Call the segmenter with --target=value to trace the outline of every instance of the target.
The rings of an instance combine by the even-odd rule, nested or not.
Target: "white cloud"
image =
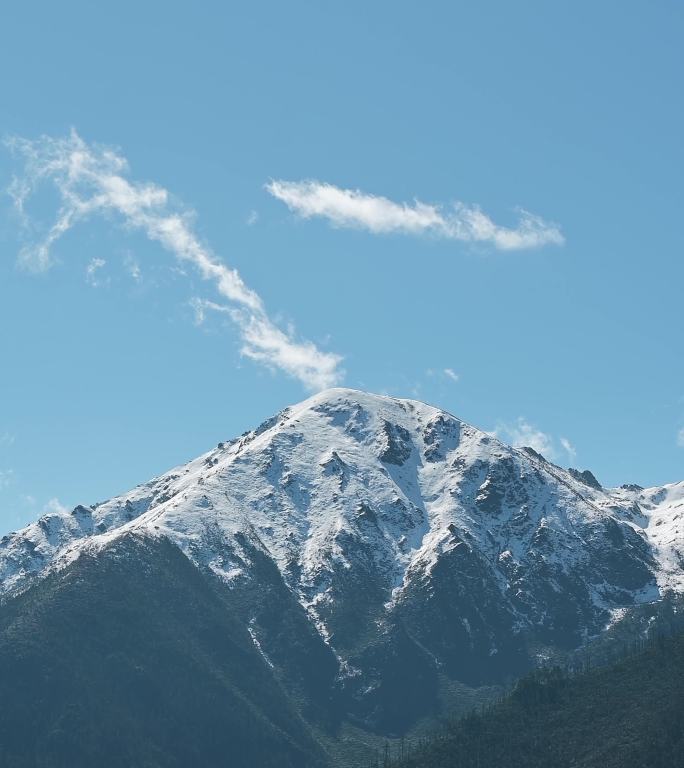
[[[575,462],[577,455],[577,450],[567,437],[561,437],[557,440],[550,434],[544,432],[523,417],[519,417],[515,423],[499,423],[492,434],[515,447],[531,447],[550,461],[560,461],[564,456],[571,465]]]
[[[86,268],[86,281],[93,287],[97,287],[102,284],[98,276],[98,272],[106,265],[106,261],[103,258],[95,258],[91,259]]]
[[[4,448],[9,447],[13,445],[15,441],[14,435],[6,431],[0,434],[0,448]]]
[[[55,513],[58,514],[65,514],[69,512],[69,508],[64,505],[56,498],[52,498],[43,506],[42,513],[45,514]]]
[[[244,343],[240,351],[244,356],[259,362],[272,369],[278,369],[304,380],[316,380],[322,370],[329,376],[334,376],[335,369],[324,369],[324,361],[319,360],[320,353],[311,342],[302,342],[293,346],[287,334],[265,319],[255,315],[249,318],[248,325],[241,327]],[[237,317],[235,308],[204,299],[195,298],[191,302],[195,315],[195,322],[198,326],[204,323],[208,312],[216,312],[224,314],[240,324],[244,321]]]
[[[224,264],[194,233],[192,213],[172,206],[167,190],[152,183],[144,183],[127,180],[128,162],[113,150],[84,142],[74,130],[68,139],[44,137],[35,141],[15,138],[8,141],[9,146],[25,159],[25,175],[14,180],[10,188],[18,213],[26,219],[26,203],[37,186],[48,181],[54,184],[60,196],[61,204],[55,220],[40,241],[22,249],[19,261],[29,269],[44,271],[51,266],[51,248],[60,237],[78,222],[95,214],[118,214],[126,227],[142,230],[150,240],[156,241],[173,254],[179,262],[189,264],[230,303],[230,316],[237,326],[243,342],[242,354],[296,378],[312,391],[339,383],[342,377],[339,355],[319,350],[312,342],[297,340],[290,329],[287,333],[275,325],[268,315],[260,297],[244,283],[238,272]]]
[[[194,312],[194,321],[195,325],[200,326],[204,324],[208,313],[207,310],[214,310],[219,312],[228,311],[226,307],[202,298],[194,297],[189,302]]]
[[[304,218],[321,217],[340,227],[365,229],[373,233],[430,234],[447,239],[465,242],[487,243],[501,250],[513,250],[538,247],[549,244],[561,245],[566,241],[558,226],[522,209],[518,209],[519,220],[515,229],[498,225],[477,206],[456,202],[448,208],[416,201],[412,204],[398,203],[381,196],[367,194],[359,190],[344,189],[314,180],[298,181],[273,180],[265,186],[269,193],[286,204],[292,211]]]
[[[249,226],[253,226],[257,223],[259,216],[257,210],[251,210],[246,220],[246,224]]]
[[[566,453],[570,463],[574,463],[576,459],[577,453],[576,449],[568,439],[564,437],[560,437],[560,443],[562,447]]]
[[[14,471],[10,469],[11,470],[0,470],[0,490],[4,489],[11,485],[14,481]]]
[[[129,252],[124,257],[124,265],[127,272],[132,279],[136,282],[140,282],[142,279],[142,271],[138,262]]]
[[[453,369],[449,368],[444,368],[443,372],[446,377],[457,383],[460,379],[460,375],[456,373]]]
[[[495,431],[496,436],[500,436],[514,447],[530,447],[550,459],[554,459],[556,454],[553,445],[553,440],[550,436],[531,424],[524,417],[519,417],[515,424],[500,424]]]
[[[679,431],[677,435],[677,445],[680,447],[684,448],[684,427],[682,427]]]

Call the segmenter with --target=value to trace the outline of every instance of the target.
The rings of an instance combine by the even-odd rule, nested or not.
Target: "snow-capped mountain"
[[[516,449],[438,409],[416,401],[377,396],[346,389],[332,389],[285,410],[253,431],[222,444],[195,460],[107,502],[49,515],[0,541],[0,590],[7,595],[21,591],[46,573],[65,568],[85,554],[96,554],[130,534],[147,539],[169,538],[202,572],[214,574],[228,590],[245,595],[243,618],[254,643],[269,665],[279,667],[284,645],[297,642],[298,633],[312,632],[334,668],[331,679],[345,690],[357,717],[380,723],[391,702],[396,669],[409,669],[420,678],[425,710],[443,677],[476,685],[513,674],[549,649],[572,649],[624,616],[632,607],[684,591],[684,483],[647,490],[634,485],[604,490],[590,473],[561,469],[531,449]],[[298,620],[284,633],[262,605],[267,586]]]

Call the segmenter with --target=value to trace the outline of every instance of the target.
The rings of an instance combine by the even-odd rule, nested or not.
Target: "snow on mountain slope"
[[[84,551],[94,551],[126,533],[170,537],[197,566],[209,569],[233,589],[255,578],[255,552],[267,556],[325,641],[356,665],[369,628],[384,632],[399,620],[417,646],[446,667],[468,653],[479,655],[485,664],[515,636],[532,635],[538,642],[574,644],[608,624],[614,614],[631,605],[659,599],[667,590],[684,591],[684,483],[646,490],[631,486],[607,491],[582,475],[558,468],[530,449],[516,449],[438,409],[419,402],[333,388],[284,411],[256,429],[120,497],[68,513],[53,513],[0,541],[0,590],[6,594],[22,588],[48,569],[66,565]]]
[[[655,559],[658,564],[657,576],[660,589],[684,593],[684,481],[655,488],[643,489],[637,486],[627,485],[613,491],[612,495],[622,503],[627,503],[638,509],[638,513],[654,552]]]

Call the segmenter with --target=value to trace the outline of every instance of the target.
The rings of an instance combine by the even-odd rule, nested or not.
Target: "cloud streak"
[[[9,147],[25,160],[24,173],[13,181],[10,190],[17,212],[27,222],[26,203],[40,185],[51,182],[59,193],[60,204],[55,220],[39,240],[21,250],[19,260],[27,269],[42,272],[52,265],[52,249],[56,242],[77,223],[95,215],[117,215],[127,228],[140,230],[151,240],[159,243],[180,262],[192,265],[202,278],[213,285],[220,296],[228,302],[229,315],[239,330],[242,341],[241,354],[274,370],[283,371],[314,391],[339,383],[342,377],[340,356],[320,350],[311,342],[298,340],[292,330],[284,331],[271,320],[259,295],[245,284],[237,270],[227,266],[198,238],[193,227],[193,213],[172,204],[167,190],[155,184],[129,180],[127,160],[112,149],[84,142],[76,132],[65,138],[43,137],[35,141],[18,138],[8,140]]]
[[[86,281],[93,287],[98,287],[102,284],[98,276],[98,272],[107,265],[104,259],[95,257],[97,258],[92,258],[86,267]]]
[[[535,248],[547,245],[563,245],[565,239],[559,227],[523,209],[518,209],[519,220],[516,227],[510,228],[496,224],[479,206],[456,202],[448,208],[416,201],[412,204],[395,202],[385,197],[368,194],[358,190],[343,189],[330,184],[312,180],[296,181],[274,180],[266,184],[266,190],[273,196],[287,205],[292,212],[305,219],[316,217],[324,218],[337,227],[363,229],[374,234],[393,233],[415,235],[432,235],[440,238],[468,243],[483,243],[505,251]]]
[[[0,470],[0,491],[8,487],[13,484],[15,477],[14,471],[10,469],[6,470]]]
[[[575,461],[577,454],[576,448],[574,446],[567,438],[561,436],[560,443],[562,447],[566,453],[571,463]]]
[[[65,514],[70,511],[68,507],[61,503],[59,499],[53,496],[43,507],[42,512],[44,514]]]
[[[500,423],[492,433],[515,447],[530,447],[552,461],[557,461],[561,458],[556,442],[552,436],[544,432],[529,422],[520,416],[514,424]],[[570,463],[574,462],[577,456],[577,451],[570,441],[565,437],[559,437],[560,447]]]

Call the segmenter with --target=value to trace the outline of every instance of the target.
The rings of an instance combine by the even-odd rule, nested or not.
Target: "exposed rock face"
[[[567,472],[576,479],[597,490],[602,490],[602,487],[592,472],[588,470],[581,471],[570,467]]]

